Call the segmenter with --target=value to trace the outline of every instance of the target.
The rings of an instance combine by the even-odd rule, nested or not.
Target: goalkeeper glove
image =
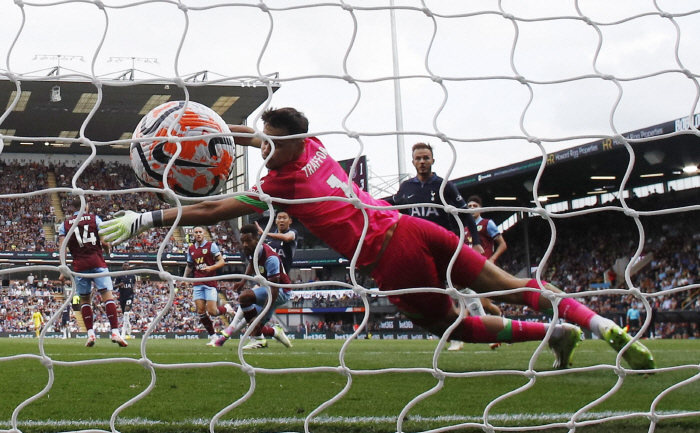
[[[101,223],[99,233],[105,241],[111,244],[116,245],[151,228],[162,226],[162,211],[158,211],[142,213],[138,213],[131,211],[120,211],[115,214],[113,219]]]

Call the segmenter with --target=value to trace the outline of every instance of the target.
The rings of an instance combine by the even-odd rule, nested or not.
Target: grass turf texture
[[[190,363],[198,365],[178,368],[156,368],[156,386],[145,398],[120,412],[115,427],[122,432],[150,432],[209,431],[209,422],[216,413],[244,395],[250,389],[251,379],[234,364],[206,366],[210,362],[239,363],[236,339],[219,348],[204,347],[205,340],[149,340],[146,347],[147,359],[161,366]],[[129,348],[120,348],[103,338],[91,349],[85,348],[83,340],[45,340],[46,355],[55,361],[70,362],[109,358],[125,361],[92,365],[54,365],[55,380],[49,393],[21,410],[18,418],[22,432],[50,432],[89,429],[109,430],[109,420],[115,409],[147,388],[151,381],[151,372],[132,360],[139,360],[141,340],[131,340]],[[302,431],[305,416],[346,387],[347,379],[340,372],[282,373],[258,372],[253,396],[224,416],[214,430],[222,432]],[[439,381],[428,372],[384,372],[370,375],[353,375],[351,389],[342,399],[319,414],[309,425],[312,432],[396,432],[396,418],[412,398],[436,386]],[[493,406],[489,421],[494,426],[528,426],[567,422],[572,414],[614,387],[619,377],[611,369],[540,377],[532,387]],[[510,374],[473,377],[447,377],[443,389],[412,407],[402,427],[403,431],[417,431],[482,421],[484,409],[493,399],[529,383],[523,375]],[[644,377],[640,375],[627,375],[621,388],[605,402],[592,409],[593,418],[648,411],[653,399],[668,387],[699,374],[696,340],[656,340],[645,342],[654,353],[659,367],[691,365],[695,367]],[[9,429],[13,410],[26,399],[43,390],[50,375],[38,359],[5,358],[22,354],[39,354],[38,339],[2,340],[0,347],[0,429]],[[358,340],[350,344],[345,357],[346,367],[364,371],[394,368],[430,368],[438,340]],[[245,359],[252,367],[270,369],[309,367],[338,367],[342,341],[296,340],[290,350],[272,340],[268,349],[246,352]],[[464,352],[441,352],[437,366],[445,372],[476,372],[494,370],[525,371],[537,344],[505,345],[493,352],[485,345],[465,345]],[[663,413],[699,411],[700,380],[668,393],[656,408]],[[575,353],[574,368],[615,363],[615,354],[603,341],[584,341]],[[576,432],[647,432],[649,423],[645,416],[631,419],[577,428]],[[700,432],[700,416],[661,421],[656,432]],[[551,371],[552,355],[547,351],[534,363],[537,371]],[[569,429],[558,427],[546,431],[563,432]],[[472,427],[461,431],[482,431]]]

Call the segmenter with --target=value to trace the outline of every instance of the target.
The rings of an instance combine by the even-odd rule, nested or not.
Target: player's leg
[[[201,284],[193,286],[193,297],[195,302],[196,312],[200,320],[200,322],[207,332],[209,337],[209,341],[206,345],[213,345],[213,341],[215,341],[216,333],[211,319],[207,312],[207,303],[210,302],[216,303],[217,297],[215,288]]]
[[[239,298],[240,307],[243,312],[246,322],[252,324],[256,317],[263,312],[268,300],[268,292],[266,288],[262,287],[257,288],[244,291]],[[250,333],[250,341],[242,348],[247,349],[267,348],[267,342],[265,338],[274,336],[274,330],[270,327],[266,327],[265,325],[271,316],[270,311],[274,312],[274,301],[270,309]],[[276,298],[277,292],[277,288],[272,289]]]
[[[122,313],[122,322],[121,337],[125,340],[127,337],[127,331],[129,323],[129,319],[131,303],[129,299],[128,301],[120,292],[119,301]]]
[[[372,274],[381,289],[388,288],[393,289],[430,287],[439,288],[444,287],[444,279],[450,259],[459,241],[454,235],[438,226],[416,219],[402,218],[381,260],[380,265]],[[543,340],[550,325],[536,322],[521,322],[493,316],[465,317],[450,334],[449,338],[472,343],[514,342]],[[438,292],[421,292],[389,297],[399,310],[416,324],[434,334],[442,336],[458,319],[459,312],[449,295]],[[466,287],[480,274],[486,260],[466,246],[455,265],[462,266],[455,285]],[[580,328],[554,325],[552,340],[570,339],[569,352],[561,355],[567,358],[557,366],[568,367],[571,353],[580,339]]]
[[[505,295],[494,299],[498,301],[526,305],[536,311],[540,311],[551,316],[553,312],[553,304],[542,290],[536,280],[516,278],[489,262],[486,262],[478,276],[468,286],[480,292],[487,292],[526,287],[536,289],[536,291],[527,291]],[[628,343],[632,338],[612,321],[601,316],[575,299],[571,298],[562,298],[558,304],[559,317],[589,330],[605,341],[618,352]],[[635,342],[624,352],[623,357],[633,369],[655,369],[655,363],[649,350],[639,342]],[[560,289],[548,283],[543,281],[544,290],[555,293],[563,293]]]
[[[93,278],[101,296],[111,329],[111,341],[122,347],[127,347],[128,345],[124,339],[120,335],[118,311],[117,305],[112,292],[112,278],[105,276]],[[108,272],[108,268],[98,268],[94,271],[97,273],[104,273]]]
[[[292,344],[281,325],[268,326],[267,324],[270,320],[279,306],[286,304],[289,300],[289,295],[287,291],[274,287],[270,289],[273,300],[271,307],[260,322],[263,326],[261,330],[262,335],[266,337],[272,337],[276,339],[286,347],[291,348]],[[257,305],[258,313],[262,314],[262,306]]]
[[[483,308],[487,314],[494,316],[501,317],[501,311],[499,307],[488,298],[483,298],[481,299],[483,306]],[[501,343],[492,343],[488,346],[493,350],[494,350],[501,346]]]
[[[207,298],[206,307],[207,312],[211,317],[215,317],[227,314],[230,311],[223,305],[219,305],[219,294],[216,288],[212,288],[215,294],[215,299],[211,300],[208,296]]]
[[[85,327],[86,327],[87,333],[86,347],[92,347],[95,345],[96,339],[95,333],[93,327],[93,311],[91,303],[91,297],[92,279],[78,276],[75,277],[76,283],[76,292],[80,297],[80,309]]]
[[[223,346],[226,340],[232,336],[235,332],[239,331],[244,328],[247,322],[246,322],[242,308],[238,307],[235,311],[233,320],[230,323],[225,329],[221,331],[221,335],[218,340],[216,340],[214,345],[218,347]],[[225,304],[228,306],[230,304]]]

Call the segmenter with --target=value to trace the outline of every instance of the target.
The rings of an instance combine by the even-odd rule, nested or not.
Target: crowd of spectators
[[[51,203],[49,192],[25,197],[0,199],[0,251],[57,251],[56,239],[46,239],[44,225],[62,223]],[[48,188],[48,172],[55,173],[57,187],[72,188],[73,179],[79,168],[60,164],[45,165],[38,163],[23,164],[0,161],[0,175],[5,179],[17,179],[12,182],[5,182],[0,189],[1,194],[27,193]],[[77,187],[89,191],[115,191],[141,187],[130,165],[97,160],[85,168],[77,179]],[[86,196],[92,212],[105,219],[122,209],[141,211],[170,208],[153,193],[145,192],[115,193],[102,195],[90,194]],[[166,237],[169,229],[159,227],[114,247],[114,252],[156,253]],[[212,239],[218,242],[224,252],[232,254],[237,251],[235,232],[227,221],[210,228]],[[171,237],[165,247],[165,253],[183,253],[188,245]],[[62,204],[62,213],[67,217],[72,214],[68,193],[60,192],[59,197]]]
[[[42,224],[52,222],[52,212],[49,194],[44,193],[31,196],[14,198],[0,198],[0,251],[42,251],[53,246],[51,242],[47,242]],[[0,178],[4,179],[0,188],[0,194],[14,194],[32,191],[39,191],[47,188],[47,177],[48,167],[38,163],[24,164],[0,162]]]

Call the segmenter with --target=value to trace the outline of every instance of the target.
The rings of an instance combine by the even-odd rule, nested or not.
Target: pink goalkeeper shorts
[[[376,268],[371,274],[382,291],[411,288],[445,288],[447,268],[458,246],[459,238],[453,233],[431,222],[403,214],[394,233]],[[452,298],[443,293],[429,293],[423,292],[398,296],[389,296],[390,301],[409,317],[413,318],[436,319],[444,316],[453,306]],[[460,251],[452,270],[452,283],[458,288],[467,288],[483,269],[486,258],[464,245]]]

